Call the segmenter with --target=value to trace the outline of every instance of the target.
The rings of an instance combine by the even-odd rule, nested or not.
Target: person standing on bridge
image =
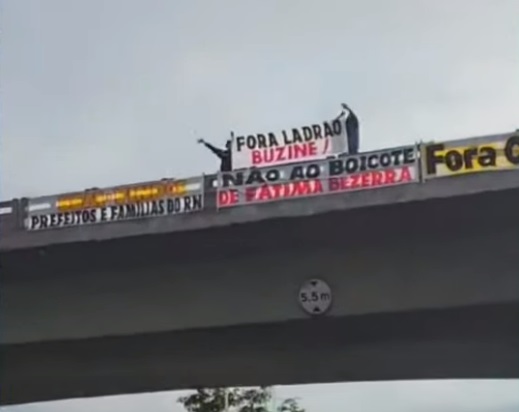
[[[343,110],[340,116],[345,114],[346,111],[348,111],[348,115],[345,122],[346,126],[347,139],[348,149],[348,154],[357,154],[359,150],[359,139],[360,141],[359,132],[359,123],[358,119],[356,115],[353,111],[348,105],[343,103],[342,106]]]
[[[232,161],[231,144],[231,140],[226,141],[225,149],[220,149],[205,141],[204,139],[200,138],[197,142],[204,145],[217,156],[221,159],[220,170],[222,172],[228,172],[232,171]]]

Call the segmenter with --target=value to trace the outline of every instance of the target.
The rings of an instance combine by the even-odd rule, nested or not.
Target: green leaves
[[[182,404],[188,412],[226,412],[226,406],[229,412],[306,412],[298,403],[296,399],[285,399],[277,406],[276,411],[272,411],[272,394],[269,387],[260,387],[258,388],[249,388],[245,389],[239,388],[231,388],[197,389],[195,393],[178,399],[178,402]]]
[[[305,412],[305,411],[298,403],[296,399],[288,398],[290,399],[285,399],[277,409],[278,412]]]

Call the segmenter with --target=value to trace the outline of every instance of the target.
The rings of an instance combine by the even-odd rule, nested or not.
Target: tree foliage
[[[225,412],[226,404],[229,412],[305,412],[296,399],[291,398],[282,400],[280,404],[275,407],[275,411],[272,410],[272,393],[269,387],[260,387],[258,388],[225,388],[203,389],[197,389],[195,393],[178,399],[179,403],[183,404],[184,408],[189,412]]]

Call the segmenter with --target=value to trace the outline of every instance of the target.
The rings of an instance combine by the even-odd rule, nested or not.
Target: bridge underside
[[[350,381],[460,378],[519,378],[519,303],[451,309],[306,320],[268,325],[258,325],[116,337],[94,338],[85,340],[5,345],[2,365],[1,404],[14,404],[68,398],[191,388],[198,386],[285,384]]]
[[[19,344],[5,339],[1,345],[0,404],[16,404],[70,398],[183,389],[197,386],[285,384],[349,381],[453,378],[519,378],[519,299],[507,300],[454,308],[392,312],[301,320],[264,324],[65,340],[31,341]],[[79,269],[95,272],[98,267],[142,266],[144,271],[151,262],[174,260],[220,259],[224,254],[231,257],[293,248],[308,254],[318,238],[322,248],[362,246],[368,250],[376,243],[395,244],[406,238],[418,243],[425,236],[431,241],[442,243],[449,237],[493,236],[496,232],[511,231],[505,255],[494,252],[488,258],[507,257],[517,236],[512,224],[517,221],[519,189],[479,195],[360,210],[301,219],[289,219],[203,231],[84,244],[49,247],[42,254],[40,250],[23,250],[2,255],[2,288],[23,284],[41,276],[68,277],[77,275],[71,269],[71,263],[80,262]],[[30,324],[37,324],[40,315],[36,313]],[[445,261],[445,271],[453,270]]]

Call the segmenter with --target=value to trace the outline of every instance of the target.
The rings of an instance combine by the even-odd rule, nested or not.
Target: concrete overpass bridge
[[[478,173],[445,172],[443,177],[433,176],[427,165],[427,145],[421,146],[413,162],[417,178],[406,183],[297,198],[229,207],[216,207],[222,188],[215,189],[216,176],[204,176],[204,208],[196,213],[176,213],[166,216],[35,230],[31,229],[31,200],[24,199],[3,203],[1,225],[2,314],[0,397],[2,405],[80,397],[188,388],[196,386],[278,384],[371,380],[447,378],[519,378],[519,293],[517,212],[519,208],[519,171],[508,164]],[[308,316],[298,303],[299,287],[309,278],[321,278],[330,286],[334,300],[328,312],[320,316]],[[463,155],[464,147],[488,148],[511,139],[508,134],[447,144]],[[48,222],[65,222],[69,217],[48,215]]]

